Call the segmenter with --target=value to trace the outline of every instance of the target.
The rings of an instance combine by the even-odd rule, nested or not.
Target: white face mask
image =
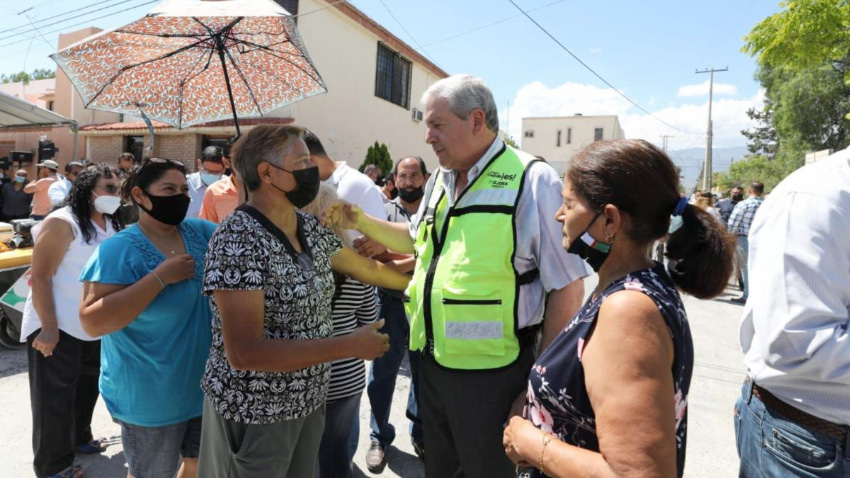
[[[121,198],[114,196],[99,196],[94,193],[97,196],[94,202],[95,210],[102,214],[113,215],[121,205]]]

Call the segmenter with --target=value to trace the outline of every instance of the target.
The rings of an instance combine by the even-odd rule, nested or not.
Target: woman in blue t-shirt
[[[190,202],[183,163],[150,157],[125,180],[125,197],[130,197],[140,210],[139,221],[101,244],[80,275],[84,285],[80,316],[84,330],[92,336],[103,336],[100,384],[101,394],[114,420],[121,425],[123,446],[131,477],[175,476],[182,456],[183,461],[179,477],[195,477],[200,436],[203,395],[199,385],[211,343],[209,301],[200,293],[204,256],[216,225],[200,219],[184,219]]]

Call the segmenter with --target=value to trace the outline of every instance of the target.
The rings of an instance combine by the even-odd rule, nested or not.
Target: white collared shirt
[[[516,253],[513,261],[516,270],[523,273],[538,267],[540,274],[539,279],[520,288],[518,311],[520,328],[538,324],[543,320],[544,308],[544,292],[561,289],[578,279],[588,276],[591,272],[584,261],[575,255],[567,253],[562,244],[563,237],[562,226],[556,219],[556,213],[562,203],[561,191],[562,183],[554,169],[547,163],[540,161],[531,165],[525,175],[523,188],[518,201],[516,213]],[[425,194],[415,217],[410,222],[411,236],[415,239],[418,226],[437,177],[441,177],[450,207],[454,205],[456,200],[455,189],[456,171],[441,168],[442,174],[433,174],[426,185]],[[468,187],[473,183],[490,161],[502,150],[504,143],[497,137],[485,153],[467,173]]]
[[[740,340],[745,356],[744,362],[753,380],[782,400],[805,412],[835,423],[850,425],[850,285],[850,148],[797,171],[783,181],[761,205],[749,232],[749,294],[740,330]]]

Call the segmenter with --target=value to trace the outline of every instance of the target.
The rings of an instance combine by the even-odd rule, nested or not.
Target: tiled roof
[[[147,129],[147,124],[141,121],[135,122],[105,123],[85,126],[80,128],[80,131],[117,131]],[[253,126],[262,124],[281,125],[289,124],[294,122],[294,118],[281,118],[273,117],[271,118],[248,118],[239,120],[240,127]],[[221,127],[233,127],[234,124],[232,119],[209,122],[195,125],[184,130],[185,131],[190,131],[194,129]],[[177,130],[173,126],[157,121],[151,121],[155,130]]]

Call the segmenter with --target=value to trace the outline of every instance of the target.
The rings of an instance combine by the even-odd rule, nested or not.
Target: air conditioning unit
[[[418,108],[412,108],[412,119],[417,122],[421,121],[423,118],[423,113],[422,111],[417,109]]]

